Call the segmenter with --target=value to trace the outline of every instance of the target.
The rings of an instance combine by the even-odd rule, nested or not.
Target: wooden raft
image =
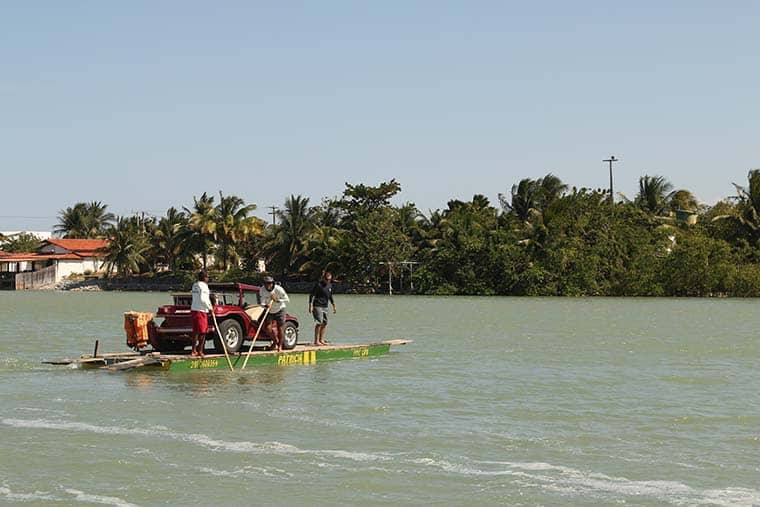
[[[103,369],[109,371],[125,371],[146,368],[156,368],[175,371],[205,369],[222,369],[228,367],[224,354],[208,354],[201,358],[193,357],[188,354],[163,354],[159,352],[131,352],[125,353],[100,354],[96,356],[90,355],[83,355],[78,358],[72,358],[42,361],[46,364],[61,365],[69,365],[84,369]],[[396,339],[378,342],[358,344],[340,344],[323,346],[299,345],[291,350],[281,352],[262,350],[251,352],[249,366],[276,365],[284,366],[295,365],[307,365],[336,360],[368,358],[387,354],[392,346],[405,345],[412,340]],[[246,353],[242,352],[229,356],[235,369],[240,369],[246,358]]]

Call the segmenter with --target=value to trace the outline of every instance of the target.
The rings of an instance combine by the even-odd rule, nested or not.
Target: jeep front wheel
[[[241,349],[244,339],[241,326],[235,319],[226,319],[219,322],[219,328],[217,333],[214,333],[213,339],[216,352],[220,353],[224,353],[224,349],[221,341],[219,337],[219,333],[223,337],[226,347],[228,353],[236,353]]]
[[[298,340],[298,329],[296,325],[292,322],[287,321],[283,328],[283,333],[284,337],[283,344],[283,350],[289,350],[293,349],[296,345]]]

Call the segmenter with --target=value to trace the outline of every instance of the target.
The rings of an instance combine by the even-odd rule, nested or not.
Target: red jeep
[[[245,340],[253,340],[264,312],[258,296],[259,287],[240,283],[208,283],[212,298],[216,298],[214,313],[221,335],[224,337],[228,353],[239,352]],[[164,320],[149,327],[150,343],[155,350],[163,352],[180,352],[191,343],[191,330],[190,311],[192,296],[189,292],[173,294],[174,304],[159,307],[156,318]],[[299,324],[296,317],[286,313],[283,349],[292,349],[297,345]],[[223,348],[211,316],[209,315],[209,331],[206,338],[213,338],[216,351],[222,354]],[[256,341],[271,341],[272,337],[267,332],[264,324]],[[276,333],[277,322],[272,325]]]

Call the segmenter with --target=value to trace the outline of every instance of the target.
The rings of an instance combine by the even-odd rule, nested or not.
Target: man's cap
[[[268,283],[274,283],[274,281],[273,277],[269,276],[265,276],[263,279],[263,281],[265,284]]]

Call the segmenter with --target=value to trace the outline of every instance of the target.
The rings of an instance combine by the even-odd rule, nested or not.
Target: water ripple
[[[377,470],[374,462],[386,462],[397,473],[406,468],[406,473],[424,470],[439,470],[456,476],[479,477],[501,480],[579,498],[597,497],[603,499],[617,498],[652,499],[677,505],[713,505],[728,506],[760,504],[760,490],[735,487],[716,489],[698,489],[677,481],[655,480],[634,480],[542,462],[490,461],[423,456],[406,453],[362,452],[333,449],[304,449],[282,442],[225,441],[203,434],[186,434],[159,428],[129,428],[118,426],[102,426],[85,423],[34,419],[3,418],[0,422],[9,427],[81,432],[111,435],[137,435],[162,439],[171,439],[227,452],[286,455],[311,455],[316,457],[346,460],[368,465],[365,474],[370,468]],[[279,477],[285,474],[283,470],[252,466],[247,466],[231,470],[222,470],[203,466],[200,471],[211,475],[237,478],[254,476]],[[74,494],[78,501],[109,504],[121,507],[133,505],[116,497],[98,496],[67,488],[66,493]],[[0,491],[7,498],[22,501],[49,499],[47,493],[20,494],[3,487]]]

